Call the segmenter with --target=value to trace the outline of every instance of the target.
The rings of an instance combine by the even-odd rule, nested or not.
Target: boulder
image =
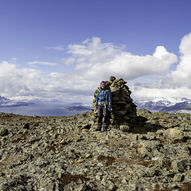
[[[183,131],[182,131],[178,129],[172,128],[167,129],[164,133],[164,135],[167,139],[174,140],[182,140],[184,136],[184,135]]]

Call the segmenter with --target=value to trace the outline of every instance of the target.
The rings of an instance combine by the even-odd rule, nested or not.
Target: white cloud
[[[139,85],[132,85],[131,88],[132,92],[132,96],[135,100],[138,99],[153,100],[157,99],[160,100],[161,98],[165,98],[169,100],[170,100],[173,98],[178,99],[176,98],[181,98],[185,97],[191,99],[191,89],[187,88],[188,87],[170,88],[164,88],[166,87],[160,88],[156,85],[155,87],[151,87],[151,85],[147,87],[146,87]]]
[[[1,64],[0,67],[1,68],[0,73],[0,77],[6,76],[6,75],[11,73],[11,72],[15,70],[16,66],[14,64],[10,64],[6,61],[4,61],[0,63]]]
[[[136,98],[144,98],[151,99],[164,97],[169,99],[173,97],[177,97],[180,98],[185,97],[191,99],[191,86],[190,82],[191,76],[191,33],[189,34],[184,36],[181,41],[179,48],[181,56],[180,57],[180,61],[177,66],[175,70],[170,72],[165,76],[161,76],[163,77],[159,80],[154,82],[145,83],[147,84],[141,83],[132,85],[133,95]]]
[[[71,57],[69,58],[62,58],[61,60],[63,64],[68,65],[74,64],[76,60],[77,59]]]
[[[36,99],[49,100],[58,99],[65,102],[74,101],[85,101],[93,92],[89,93],[93,88],[91,83],[90,83],[79,76],[65,73],[60,73],[56,72],[48,73],[35,69],[27,68],[19,68],[16,64],[12,64],[5,61],[0,63],[0,89],[1,95],[9,98],[18,99]],[[95,83],[94,86],[95,88]]]
[[[13,62],[18,60],[16,59],[18,58],[13,57],[12,59],[11,57],[11,61],[13,61]]]
[[[164,46],[158,46],[150,55],[135,55],[125,50],[125,46],[116,46],[111,43],[103,43],[100,38],[95,37],[84,41],[78,44],[69,44],[67,51],[71,56],[62,59],[63,64],[67,65],[72,68],[74,65],[75,69],[69,72],[71,73],[55,72],[46,73],[40,70],[28,68],[18,68],[16,64],[12,64],[5,61],[0,63],[0,91],[2,96],[19,98],[42,99],[55,99],[62,100],[66,102],[87,102],[91,103],[93,94],[100,81],[104,80],[108,80],[111,75],[128,80],[128,84],[133,93],[132,95],[137,98],[144,97],[150,98],[153,97],[160,97],[177,96],[189,97],[191,94],[191,85],[188,83],[191,76],[191,59],[190,55],[191,45],[191,34],[184,36],[180,45],[180,51],[181,53],[180,62],[175,71],[169,73],[165,76],[172,64],[177,63],[177,57],[175,54],[168,52]],[[43,65],[56,66],[56,63],[48,62],[33,61],[28,63],[29,66],[38,64]],[[155,80],[158,75],[159,79]],[[136,84],[135,82],[141,82]]]
[[[64,51],[65,50],[64,46],[61,45],[59,46],[45,47],[48,49],[56,50],[60,51]]]
[[[80,44],[73,44],[68,46],[68,51],[71,55],[70,59],[74,63],[75,59],[76,67],[76,71],[80,72],[84,76],[88,79],[98,79],[103,78],[107,79],[109,76],[114,75],[123,77],[127,79],[132,79],[143,76],[156,74],[160,74],[167,71],[171,65],[177,62],[177,56],[172,53],[170,53],[162,46],[158,46],[153,54],[154,55],[146,55],[144,56],[134,55],[124,50],[125,46],[117,47],[110,43],[102,43],[100,38],[94,37],[95,38],[85,40]]]
[[[100,38],[96,37],[94,37],[90,39],[87,39],[80,44],[70,44],[68,47],[68,54],[69,52],[72,56],[73,57],[85,57],[86,59],[90,59],[88,58],[99,54],[99,57],[103,58],[107,58],[107,57],[112,55],[113,54],[119,53],[124,48],[123,46],[121,47],[114,46],[110,43],[102,43]]]
[[[46,62],[36,61],[32,61],[27,63],[29,65],[41,65],[52,66],[56,66],[57,64],[58,63]]]
[[[184,36],[181,41],[179,48],[181,54],[180,58],[180,62],[177,67],[175,71],[173,71],[169,74],[167,76],[162,82],[162,85],[173,88],[180,87],[184,87],[191,88],[191,82],[190,84],[191,74],[191,33],[189,34]]]
[[[179,47],[180,51],[183,55],[190,55],[191,53],[191,33],[190,33],[186,35],[182,38],[182,39]]]

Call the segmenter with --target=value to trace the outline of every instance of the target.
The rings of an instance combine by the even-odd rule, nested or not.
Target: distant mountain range
[[[56,116],[71,115],[88,111],[92,110],[90,105],[86,105],[82,103],[70,103],[68,104],[56,101],[49,102],[43,101],[35,101],[31,102],[21,101],[16,101],[0,96],[0,112],[9,113],[19,114],[24,115],[30,115],[49,116]]]
[[[27,106],[31,104],[31,103],[26,102],[18,101],[11,100],[2,96],[0,96],[0,107],[12,107],[23,106]]]
[[[64,107],[68,110],[75,111],[84,111],[85,112],[86,111],[90,111],[91,110],[91,106],[89,105],[85,105],[81,103],[72,103],[71,105]]]
[[[134,101],[134,102],[137,106],[138,109],[146,109],[153,112],[163,112],[180,113],[191,113],[191,100],[186,98],[175,98],[171,99],[161,98],[162,99],[154,100],[142,100]]]
[[[156,100],[155,98],[148,100],[149,99],[136,100],[132,101],[137,105],[137,109],[146,109],[152,112],[161,112],[180,113],[190,113],[191,115],[191,100],[186,98],[174,98],[170,99],[162,98]],[[11,100],[2,96],[0,96],[0,108],[2,108],[2,111],[10,111],[8,110],[3,110],[3,108],[16,108],[22,106],[29,106],[33,108],[37,108],[37,106],[43,110],[46,110],[48,112],[52,114],[52,111],[56,115],[61,115],[63,112],[63,110],[68,113],[79,113],[92,110],[91,109],[91,105],[85,105],[81,103],[74,103],[66,105],[62,105],[62,103],[59,107],[59,104],[55,105],[53,104],[48,107],[47,105],[35,103],[21,101],[17,101]],[[40,113],[38,108],[38,114]],[[31,110],[34,112],[34,109]],[[16,111],[16,110],[17,109],[13,110]],[[43,115],[44,111],[42,113]]]

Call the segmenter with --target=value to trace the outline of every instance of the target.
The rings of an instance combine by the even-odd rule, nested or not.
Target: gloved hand
[[[112,107],[110,105],[108,108],[109,113],[110,112],[112,112]]]

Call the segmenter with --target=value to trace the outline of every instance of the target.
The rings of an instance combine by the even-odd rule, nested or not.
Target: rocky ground
[[[91,125],[91,112],[71,116],[57,117],[21,116],[17,115],[0,113],[0,191],[66,191],[70,190],[79,191],[166,191],[174,190],[181,191],[191,191],[191,115],[185,114],[151,113],[145,110],[138,110],[137,112],[139,119],[133,128],[126,132],[114,128],[110,128],[107,133],[103,132],[95,132]],[[146,121],[145,124],[140,121]]]

